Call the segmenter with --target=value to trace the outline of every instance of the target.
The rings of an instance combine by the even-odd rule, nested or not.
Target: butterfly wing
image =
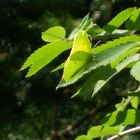
[[[91,44],[89,40],[88,36],[86,32],[82,30],[78,32],[74,39],[73,45],[71,50],[70,55],[66,61],[64,68],[62,79],[63,79],[68,82],[69,81],[71,81],[74,76],[81,73],[84,69],[89,60],[89,59],[91,55]]]

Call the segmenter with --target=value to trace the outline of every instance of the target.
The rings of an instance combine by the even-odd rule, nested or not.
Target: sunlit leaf
[[[101,66],[104,66],[110,63],[125,52],[131,48],[135,47],[133,46],[137,47],[138,44],[139,46],[140,38],[140,37],[136,36],[125,36],[127,37],[122,37],[118,39],[112,40],[114,41],[110,41],[105,44],[98,46],[97,47],[92,49],[92,57],[89,62],[90,63],[87,63],[85,70],[81,71],[82,72],[78,74],[73,76],[69,82],[61,81],[58,87],[63,87],[74,83],[75,82],[84,75]]]
[[[61,63],[60,65],[51,71],[51,72],[55,72],[64,68],[65,63]]]
[[[117,110],[116,109],[117,112],[122,111],[124,111],[129,104],[130,106],[131,100],[132,102],[133,97],[129,96],[125,98],[122,98],[122,102],[115,105],[115,106]]]
[[[127,29],[131,30],[132,31],[138,31],[136,30],[140,29],[140,7],[139,9],[135,9],[133,13],[133,14],[128,21],[127,23],[126,21],[126,25],[125,25]]]
[[[93,126],[95,127],[91,127],[88,131],[87,137],[88,136],[92,138],[102,137],[110,135],[118,134],[121,128],[120,126],[116,126],[112,127],[108,126]]]
[[[87,98],[91,98],[91,94],[92,96],[95,95],[108,81],[116,75],[122,70],[130,63],[139,59],[139,54],[134,54],[136,55],[133,55],[127,58],[115,68],[113,69],[108,65],[104,67],[100,67],[100,68],[96,70],[98,71],[93,71],[89,76],[89,77],[86,81],[81,87],[74,95],[74,96],[79,94],[79,95],[84,97],[85,99]]]
[[[104,121],[106,122],[102,124],[106,125],[111,126],[119,125],[121,124],[125,126],[129,125],[136,124],[140,123],[140,119],[139,118],[140,114],[140,110],[132,109],[127,109],[129,110],[119,111],[114,111],[114,112],[109,114],[105,117],[103,121]]]
[[[27,68],[28,67],[30,67],[26,77],[27,77],[31,76],[37,72],[42,68],[48,64],[60,54],[64,51],[70,49],[72,45],[72,42],[71,41],[67,41],[63,40],[65,41],[59,41],[53,42],[49,44],[45,45],[37,50],[29,56],[23,65],[20,70],[23,70]]]
[[[131,104],[133,108],[137,109],[140,102],[139,96],[137,96],[133,97],[133,99],[131,100]]]
[[[140,81],[140,61],[138,61],[132,68],[130,72],[133,77],[138,81]]]
[[[109,79],[107,78],[110,78],[116,71],[115,69],[111,69],[109,65],[108,65],[104,67],[101,67],[94,72],[94,71],[90,74],[88,79],[86,81],[81,87],[76,94],[76,95],[80,94],[79,95],[84,97],[85,99],[90,98],[91,98],[91,95],[97,93],[103,86],[108,81],[105,81]],[[98,83],[98,87],[97,85]]]
[[[95,49],[94,47],[92,51],[94,51],[92,52],[96,54],[104,51],[110,48],[113,48],[115,45],[117,47],[118,45],[118,47],[123,44],[126,44],[130,42],[131,43],[132,42],[136,42],[138,45],[140,41],[140,37],[138,36],[124,36],[126,37],[121,37],[118,39],[114,39],[113,41],[109,41],[104,44],[101,45],[96,47]]]
[[[132,48],[127,51],[121,55],[111,63],[111,66],[112,68],[116,66],[127,57],[136,53],[140,50],[140,47],[135,47],[137,46],[139,46],[139,44],[135,44],[137,45],[134,45],[134,48]]]
[[[136,8],[129,8],[125,10],[116,15],[104,28],[106,31],[111,32],[113,31],[122,25],[133,13]]]
[[[97,36],[102,34],[105,35],[104,33],[105,31],[95,24],[93,24],[87,31],[87,33],[91,35],[92,37]]]
[[[70,39],[74,38],[77,33],[82,30],[86,30],[90,25],[92,22],[90,18],[89,19],[89,14],[85,16],[77,27],[70,33],[69,38]]]
[[[123,111],[124,109],[124,105],[127,101],[128,100],[123,97],[121,102],[116,104],[115,106],[118,112],[119,109],[119,111]]]
[[[41,35],[42,39],[43,40],[46,42],[52,42],[60,40],[65,38],[66,32],[64,28],[60,26],[55,26],[53,27],[52,27],[47,30],[43,32],[42,33],[42,37]]]
[[[78,136],[75,140],[93,140],[93,139],[86,135],[80,135],[82,136]]]

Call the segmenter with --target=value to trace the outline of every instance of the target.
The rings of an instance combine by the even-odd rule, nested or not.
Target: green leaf
[[[48,42],[52,42],[64,39],[65,38],[66,32],[64,28],[60,26],[55,26],[53,27],[52,27],[47,30],[43,32],[42,31],[42,36],[41,36],[43,41]]]
[[[140,117],[140,110],[139,109],[135,110],[137,109],[128,109],[126,115],[125,119],[123,123],[125,125],[130,125],[139,124],[140,122],[139,115]],[[118,115],[118,117],[119,117],[119,116]]]
[[[51,71],[51,72],[55,72],[59,70],[64,68],[65,63],[61,63],[60,65]]]
[[[117,134],[122,131],[122,128],[123,130],[125,126],[132,125],[136,125],[140,123],[140,119],[139,118],[140,114],[140,110],[136,109],[130,109],[126,110],[120,111],[115,111],[111,113],[107,114],[103,120],[103,124],[98,126],[91,127],[88,131],[88,132],[87,136],[91,138],[105,137],[105,136]]]
[[[118,134],[121,128],[120,126],[116,126],[112,127],[108,126],[95,126],[91,128],[88,130],[88,132],[87,136],[91,137],[92,138],[104,137],[110,135]]]
[[[126,99],[123,97],[121,102],[116,104],[115,106],[118,112],[119,109],[119,111],[123,111],[125,109],[124,105],[127,101],[129,99]]]
[[[134,54],[140,50],[140,47],[136,47],[137,45],[139,46],[138,44],[134,45],[134,48],[132,48],[127,51],[121,55],[117,58],[111,63],[111,67],[113,68],[118,65],[122,61],[127,57],[133,54]],[[136,48],[135,48],[136,47]]]
[[[75,37],[74,40],[72,49],[70,55],[66,61],[64,68],[64,70],[62,78],[63,79],[67,82],[70,82],[73,77],[73,76],[77,75],[81,73],[81,71],[83,71],[85,66],[89,60],[91,53],[90,55],[91,51],[91,44],[89,40],[86,32],[84,31],[79,31]]]
[[[140,110],[132,109],[127,109],[129,110],[119,111],[114,111],[114,112],[107,115],[104,119],[105,123],[102,124],[110,126],[120,125],[121,124],[125,126],[130,125],[132,125],[140,123],[140,119],[139,118],[140,114]]]
[[[130,63],[135,62],[139,60],[139,54],[137,53],[133,55],[128,57],[124,60],[118,65],[116,67],[117,70],[120,70],[128,66]]]
[[[130,69],[140,60],[138,60],[136,61],[135,61],[131,63],[126,67]]]
[[[93,140],[93,139],[86,135],[80,135],[82,136],[78,136],[75,140]]]
[[[116,39],[112,41],[107,42],[107,43],[100,46],[97,46],[97,48],[93,48],[92,51],[92,58],[86,66],[84,71],[83,71],[78,75],[73,76],[70,82],[63,82],[65,81],[59,83],[58,87],[63,87],[74,83],[75,82],[84,75],[95,69],[96,69],[101,66],[104,66],[110,63],[122,54],[131,48],[136,47],[138,44],[139,46],[140,38],[140,37],[134,36],[125,36],[127,37],[122,37],[118,39]]]
[[[115,69],[111,69],[109,65],[103,67],[101,67],[94,72],[94,70],[88,77],[90,78],[86,79],[86,81],[76,93],[76,95],[80,94],[80,96],[84,96],[84,100],[85,99],[91,98],[91,94],[94,93],[94,94],[98,92],[100,88],[104,86],[103,85],[106,83],[106,79],[107,81],[109,77],[110,78],[116,71]]]
[[[37,72],[41,69],[48,64],[60,54],[64,51],[65,51],[71,48],[72,44],[72,42],[71,41],[67,41],[63,40],[64,41],[59,41],[53,42],[49,44],[45,45],[37,50],[29,56],[23,65],[20,70],[23,70],[30,66],[30,68],[26,76],[26,77],[30,77],[31,76]]]
[[[107,32],[102,29],[101,30],[99,29],[100,30],[96,29],[98,30],[95,29],[95,31],[92,31],[92,28],[91,31],[88,31],[88,35],[89,34],[93,37],[92,40],[106,40],[114,38],[118,38],[123,36],[127,36],[131,34],[130,31],[126,30],[119,29],[115,29],[112,33]],[[102,33],[101,31],[102,30]]]
[[[105,31],[95,24],[92,25],[92,26],[87,29],[87,33],[91,35],[92,37],[96,37],[95,36],[103,34],[103,36]]]
[[[140,29],[140,7],[139,9],[135,9],[132,16],[131,15],[130,19],[126,22],[125,27],[131,31],[138,31],[136,30]]]
[[[57,87],[57,88],[64,87],[68,85],[72,84],[78,80],[80,78],[91,71],[98,68],[98,67],[109,64],[110,63],[122,54],[134,46],[138,44],[139,46],[140,38],[139,36],[125,36],[127,37],[122,37],[118,39],[116,39],[112,41],[110,41],[105,44],[103,44],[92,49],[92,58],[88,64],[86,66],[85,70],[80,73],[79,75],[75,75],[72,77],[70,82],[67,82],[63,80],[62,79]]]
[[[116,15],[110,22],[106,25],[105,26],[103,29],[109,32],[112,32],[113,31],[122,25],[133,13],[136,8],[129,8],[125,10]]]
[[[106,65],[110,63],[110,64],[114,61],[124,53],[130,49],[135,46],[137,46],[137,43],[130,42],[130,43],[125,44],[121,44],[108,49],[103,52],[97,53],[99,54],[94,54],[94,60],[97,67],[98,64],[98,67],[104,65]],[[90,66],[92,66],[91,64]]]
[[[126,97],[128,98],[123,98],[121,103],[116,104],[115,106],[117,110],[116,109],[117,112],[122,111],[124,111],[126,108],[131,102],[131,100],[134,98],[131,96]]]
[[[96,54],[106,50],[110,48],[112,48],[116,46],[117,47],[118,45],[118,48],[121,44],[125,44],[129,42],[137,42],[138,45],[140,41],[140,37],[138,36],[124,36],[126,37],[121,37],[118,39],[112,40],[114,41],[109,41],[106,43],[99,46],[97,46],[97,47],[92,49],[93,53]]]
[[[130,63],[134,61],[137,61],[139,58],[139,54],[134,54],[136,55],[133,55],[127,58],[121,63],[116,67],[113,70],[109,65],[102,67],[101,67],[95,71],[91,72],[91,74],[89,74],[89,78],[87,79],[86,80],[86,81],[81,87],[74,95],[74,96],[79,94],[80,96],[84,96],[85,99],[87,99],[91,97],[91,93],[92,95],[92,96],[96,94],[104,85],[116,75],[122,70]]]
[[[138,61],[132,68],[130,72],[131,75],[138,81],[140,81],[140,61]]]
[[[131,99],[131,104],[133,108],[138,109],[139,101],[140,101],[139,96],[134,96],[132,100]]]
[[[92,20],[91,22],[91,19],[89,19],[89,14],[87,14],[76,28],[70,33],[69,38],[69,39],[73,39],[78,32],[82,30],[86,30],[91,24]]]

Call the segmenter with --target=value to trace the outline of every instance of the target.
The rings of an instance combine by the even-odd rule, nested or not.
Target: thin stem
[[[137,127],[133,128],[132,128],[119,133],[118,135],[115,135],[111,137],[108,139],[106,140],[116,140],[116,139],[121,137],[125,135],[126,135],[140,131],[140,126]]]

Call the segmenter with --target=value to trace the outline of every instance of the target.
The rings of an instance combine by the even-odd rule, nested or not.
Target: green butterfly
[[[84,69],[87,63],[88,63],[91,56],[91,44],[87,34],[84,30],[80,31],[76,34],[76,35],[74,39],[73,45],[71,50],[70,55],[66,61],[64,67],[64,69],[62,79],[63,79],[67,82],[71,81],[74,77],[75,76],[79,75]]]

